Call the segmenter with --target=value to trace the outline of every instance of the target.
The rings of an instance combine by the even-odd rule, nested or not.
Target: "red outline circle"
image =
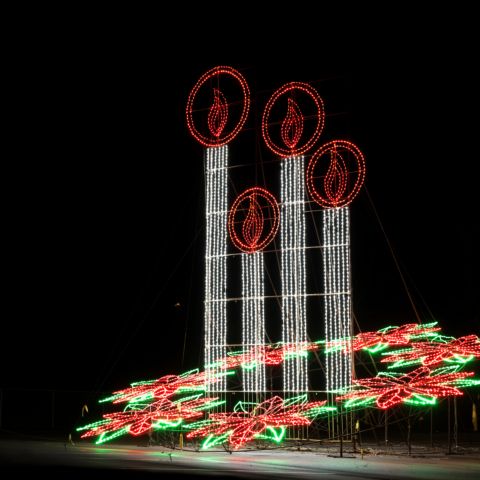
[[[306,174],[307,186],[310,195],[314,201],[324,208],[338,208],[349,204],[356,196],[364,183],[366,171],[365,164],[365,159],[362,153],[356,145],[351,142],[343,140],[334,140],[321,146],[313,155],[308,165]],[[313,172],[317,163],[320,158],[331,150],[333,146],[342,148],[350,152],[355,157],[358,167],[358,175],[354,185],[350,192],[338,202],[334,202],[319,193],[315,187],[314,181]]]
[[[246,253],[252,253],[264,249],[273,239],[278,231],[280,218],[280,210],[276,198],[266,189],[259,187],[253,187],[246,190],[239,195],[234,202],[230,210],[228,218],[228,230],[232,243],[240,250]],[[273,215],[272,226],[267,236],[259,243],[254,248],[241,240],[237,234],[234,227],[234,222],[238,207],[242,202],[254,192],[261,196],[266,200],[273,211]]]
[[[325,115],[323,101],[318,92],[313,87],[306,83],[302,82],[290,82],[277,89],[268,101],[265,107],[262,119],[262,134],[265,142],[269,149],[282,157],[286,157],[303,154],[313,146],[321,134],[324,125]],[[268,129],[270,112],[273,106],[281,96],[294,89],[301,90],[311,97],[317,108],[318,113],[317,118],[317,124],[314,132],[310,139],[302,146],[292,149],[284,148],[277,145],[271,140]]]
[[[187,102],[186,113],[187,125],[191,134],[198,142],[207,147],[214,147],[224,145],[232,140],[239,132],[243,126],[248,115],[250,104],[250,94],[248,84],[242,75],[236,70],[228,66],[218,66],[211,69],[202,75],[193,88],[190,93]],[[239,83],[243,93],[243,109],[239,121],[233,130],[228,134],[218,138],[214,138],[203,135],[196,129],[192,116],[193,104],[196,96],[201,87],[211,78],[220,75],[229,75],[236,79]]]

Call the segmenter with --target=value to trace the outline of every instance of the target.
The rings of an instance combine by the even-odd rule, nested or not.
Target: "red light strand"
[[[238,450],[242,446],[253,439],[257,435],[265,431],[268,426],[272,427],[307,426],[311,424],[312,420],[302,415],[310,409],[320,407],[325,405],[326,401],[299,403],[289,406],[285,406],[283,398],[275,396],[255,406],[250,412],[211,413],[209,417],[212,422],[187,434],[188,439],[203,437],[210,435],[221,435],[231,431],[228,437],[228,441],[234,450]]]
[[[324,208],[337,208],[347,205],[356,197],[364,182],[365,176],[365,160],[363,155],[356,145],[348,141],[342,140],[334,140],[323,145],[313,155],[307,167],[307,185],[309,193],[313,200]],[[328,164],[324,159],[328,158]]]
[[[274,196],[266,189],[258,187],[248,189],[238,196],[230,210],[228,221],[228,228],[231,240],[238,249],[246,253],[252,253],[264,249],[273,239],[278,231],[279,225],[280,213],[278,204]],[[265,228],[266,219],[269,221],[269,228]],[[241,214],[246,210],[247,212],[246,216]],[[248,207],[244,205],[248,203]],[[238,228],[240,224],[242,228]]]
[[[228,118],[228,105],[224,95],[219,89],[215,88],[213,89],[214,95],[214,101],[210,109],[208,116],[208,126],[211,133],[214,137],[219,138],[221,135],[226,125]]]
[[[288,102],[287,113],[281,127],[281,137],[286,146],[290,149],[293,150],[300,140],[303,132],[304,118],[297,103],[292,98],[288,98]]]
[[[431,375],[432,370],[423,366],[413,371],[400,377],[395,377],[392,375],[383,375],[371,378],[354,380],[354,384],[361,389],[336,397],[337,401],[354,399],[359,400],[372,397],[376,397],[376,404],[379,408],[386,409],[390,408],[417,394],[436,397],[460,396],[464,394],[456,387],[452,385],[458,380],[473,376],[473,372],[469,372],[449,373],[437,375]]]
[[[284,85],[274,92],[268,101],[263,113],[262,122],[262,134],[268,148],[276,154],[282,157],[286,157],[303,154],[310,150],[319,138],[323,128],[325,116],[323,101],[316,90],[308,84],[301,82],[291,82]],[[297,102],[292,98],[305,93],[311,100],[314,105],[316,112],[314,116],[315,120],[315,124],[312,130],[310,137],[302,140],[304,129],[304,117]],[[271,134],[271,129],[276,127],[279,124],[271,119],[273,106],[285,95],[287,99],[287,112],[285,117],[281,123],[279,139],[274,141]],[[280,139],[284,145],[279,144]]]
[[[203,74],[194,86],[190,93],[187,101],[186,114],[187,126],[191,134],[198,142],[207,147],[214,147],[224,145],[233,140],[243,127],[247,118],[250,106],[250,94],[248,85],[243,76],[236,70],[228,66],[217,66]],[[213,80],[216,85],[220,85],[220,81],[224,76],[232,78],[238,83],[242,94],[242,108],[237,121],[235,125],[226,131],[229,115],[228,105],[238,103],[238,99],[228,102],[226,97],[219,88],[212,88],[214,97],[213,103],[208,111],[206,124],[209,131],[202,133],[201,128],[197,128],[195,118],[194,120],[195,104],[200,90],[209,82]]]
[[[407,361],[420,360],[423,365],[428,366],[432,366],[449,359],[457,355],[466,357],[473,356],[480,359],[480,339],[475,335],[468,335],[451,341],[447,343],[429,342],[419,342],[413,343],[411,349],[393,352],[381,360],[384,363],[388,363],[402,361]]]

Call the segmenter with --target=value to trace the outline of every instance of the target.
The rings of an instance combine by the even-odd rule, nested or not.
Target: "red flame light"
[[[206,147],[215,147],[227,144],[238,134],[245,124],[250,105],[250,94],[248,86],[243,76],[236,70],[228,66],[217,66],[203,74],[194,86],[189,95],[186,110],[186,118],[189,131],[196,140]],[[213,102],[207,110],[202,102],[212,92],[212,84],[217,86],[213,90]],[[228,86],[235,85],[237,93],[231,93],[231,88],[224,93],[219,88],[220,84]],[[228,105],[234,105],[240,107],[229,110]],[[208,110],[208,114],[206,119],[202,116]],[[230,113],[232,120],[228,122]],[[239,93],[241,98],[237,98]],[[232,94],[235,98],[231,99]]]
[[[267,147],[276,154],[282,157],[286,157],[303,154],[313,147],[322,132],[325,116],[323,102],[317,91],[308,84],[301,82],[290,82],[275,91],[268,101],[263,113],[262,124],[262,133]],[[274,108],[277,102],[284,102],[287,95],[287,113],[281,124],[278,132],[278,122],[272,120],[272,111],[279,111]],[[302,137],[305,125],[305,118],[297,102],[293,100],[292,95],[298,100],[302,97],[302,105],[308,105],[311,112],[307,118],[312,120],[308,136]]]
[[[238,196],[231,208],[229,215],[228,224],[229,233],[232,241],[238,249],[246,253],[252,253],[260,250],[266,247],[273,239],[278,229],[280,214],[278,204],[274,196],[265,189],[258,187],[248,189]]]
[[[335,140],[325,144],[312,156],[307,169],[307,186],[312,199],[321,206],[325,208],[337,208],[347,205],[355,198],[363,184],[365,177],[365,159],[357,146],[350,142],[342,140]],[[325,158],[329,158],[329,163],[325,164]]]
[[[287,113],[281,127],[281,135],[282,139],[287,146],[289,148],[293,150],[299,142],[303,132],[304,121],[303,116],[297,103],[292,99],[288,97],[288,102]]]
[[[209,112],[208,117],[208,126],[211,133],[214,137],[219,138],[221,135],[224,129],[228,119],[228,105],[224,95],[218,88],[214,88],[214,100]]]

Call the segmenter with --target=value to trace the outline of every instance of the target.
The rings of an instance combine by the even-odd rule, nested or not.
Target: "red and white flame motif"
[[[276,154],[282,157],[304,154],[314,146],[322,132],[325,116],[323,102],[317,91],[308,84],[301,82],[290,82],[277,89],[266,104],[262,119],[262,134],[268,148]],[[284,107],[287,100],[287,112],[281,123],[274,118]]]
[[[278,230],[280,214],[278,204],[274,196],[264,188],[258,187],[248,189],[238,196],[231,208],[228,221],[228,229],[232,242],[242,251],[246,253],[252,253],[260,250],[266,247],[272,240]]]
[[[281,136],[283,141],[288,148],[293,149],[296,147],[302,136],[304,124],[304,118],[297,103],[292,98],[288,98],[288,102],[287,113],[281,125]]]
[[[264,227],[264,217],[262,209],[257,200],[257,193],[252,193],[249,197],[249,201],[250,201],[247,215],[244,222],[243,221],[242,230],[243,238],[252,251],[256,250]]]
[[[325,144],[312,156],[307,169],[307,186],[312,199],[324,208],[337,208],[349,204],[357,195],[364,182],[365,176],[365,159],[357,146],[350,142],[342,140],[335,140]]]
[[[324,179],[324,190],[331,203],[335,205],[338,204],[344,195],[347,188],[348,171],[344,160],[342,154],[338,152],[336,145],[330,151],[330,164],[326,175]]]
[[[219,138],[221,135],[224,129],[228,119],[228,105],[224,95],[219,89],[215,88],[213,90],[214,94],[214,98],[212,106],[210,108],[208,116],[208,126],[211,133],[214,137]]]
[[[230,142],[242,129],[247,117],[250,105],[250,95],[248,86],[244,78],[237,70],[227,66],[217,66],[203,74],[194,86],[189,95],[187,103],[186,114],[187,125],[190,132],[197,141],[206,147],[215,147],[224,145]],[[211,98],[213,84],[213,102],[207,105]],[[223,92],[219,87],[223,86]]]

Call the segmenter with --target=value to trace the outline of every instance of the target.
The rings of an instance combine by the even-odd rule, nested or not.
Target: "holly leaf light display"
[[[200,372],[196,369],[186,372],[181,375],[167,375],[155,380],[151,380],[133,383],[128,388],[114,392],[114,394],[99,401],[100,403],[111,402],[115,404],[152,399],[164,399],[172,397],[174,394],[189,391],[205,391],[206,377],[205,372]]]
[[[103,420],[81,427],[76,431],[86,431],[80,437],[84,438],[98,436],[96,443],[100,444],[127,433],[137,436],[151,430],[165,429],[179,426],[185,421],[201,418],[206,410],[223,403],[216,398],[200,398],[201,394],[173,401],[163,398],[157,401],[150,403],[132,402],[128,404],[122,412],[109,413],[103,416]]]
[[[440,398],[463,395],[461,389],[480,385],[480,379],[472,378],[473,373],[459,371],[468,361],[480,357],[480,339],[475,334],[457,338],[441,336],[436,323],[424,324],[408,324],[359,334],[352,338],[327,343],[323,341],[265,345],[256,346],[245,351],[233,352],[218,360],[205,371],[192,370],[179,375],[167,375],[156,379],[132,383],[129,387],[115,392],[99,402],[109,402],[116,407],[122,407],[122,411],[104,414],[101,420],[77,429],[83,438],[96,437],[96,443],[101,444],[126,434],[137,436],[153,430],[169,430],[187,431],[187,439],[202,439],[202,450],[226,442],[235,451],[254,439],[262,439],[279,443],[284,438],[288,427],[308,426],[318,416],[328,412],[335,413],[336,407],[326,405],[325,401],[309,402],[306,394],[293,398],[285,399],[275,396],[260,403],[238,402],[233,412],[219,412],[214,408],[227,402],[223,399],[204,396],[208,386],[224,376],[234,374],[236,368],[255,368],[260,364],[279,367],[287,358],[303,355],[324,347],[326,352],[341,350],[346,353],[355,350],[381,351],[391,346],[408,346],[405,348],[384,353],[382,362],[392,364],[387,372],[381,372],[376,377],[354,380],[354,386],[339,393],[335,399],[347,408],[374,407],[384,410],[401,404],[432,405]],[[393,373],[391,367],[404,367],[416,363],[423,363],[409,373]],[[208,369],[214,366],[216,374],[212,376]],[[446,364],[433,370],[433,365]]]
[[[363,332],[350,339],[351,338],[340,339],[328,342],[326,346],[327,352],[331,352],[341,350],[346,354],[353,352],[351,351],[367,350],[371,353],[375,353],[385,349],[391,346],[406,346],[415,340],[436,337],[441,328],[436,326],[438,322],[433,322],[426,324],[417,324],[413,323],[400,326],[389,326],[374,332]]]
[[[476,358],[480,358],[480,339],[475,335],[468,335],[456,339],[440,337],[441,341],[425,342],[414,342],[410,348],[384,353],[385,357],[380,361],[383,363],[394,363],[387,368],[397,368],[419,363],[425,366],[431,366],[436,365],[444,361],[446,362],[463,364]]]
[[[233,412],[223,413],[211,413],[208,422],[186,434],[188,439],[205,438],[201,448],[206,449],[220,443],[227,442],[233,450],[237,450],[253,439],[265,437],[265,433],[270,431],[276,441],[280,441],[284,435],[286,427],[301,426],[307,426],[311,424],[313,417],[322,413],[322,407],[328,409],[325,405],[326,401],[310,402],[305,401],[307,396],[298,397],[288,400],[284,400],[277,395],[257,405],[248,404],[243,402],[239,402]],[[252,407],[249,411],[248,406]]]
[[[337,397],[336,401],[346,401],[343,405],[347,408],[362,406],[375,403],[380,409],[387,409],[402,403],[419,404],[435,404],[438,397],[463,396],[463,392],[459,390],[458,386],[467,386],[479,384],[477,380],[469,378],[475,374],[471,372],[454,372],[443,369],[433,371],[427,367],[423,366],[407,374],[396,374],[382,371],[377,377],[354,380],[354,390],[346,394]]]
[[[256,365],[262,363],[269,366],[276,366],[282,364],[285,358],[300,355],[307,355],[308,351],[319,350],[319,344],[312,342],[301,342],[297,344],[262,345],[253,347],[248,352],[233,352],[223,360],[222,369],[229,369],[236,368],[240,366],[244,368],[252,368]]]

